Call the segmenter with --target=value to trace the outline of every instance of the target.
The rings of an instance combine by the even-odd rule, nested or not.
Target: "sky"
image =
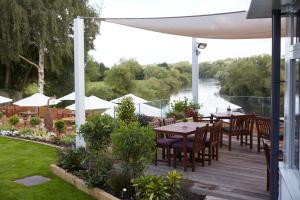
[[[191,62],[192,57],[192,53],[191,49],[192,41],[191,37],[178,36],[153,32],[104,22],[102,22],[100,28],[100,32],[95,41],[95,50],[90,52],[96,61],[101,62],[110,67],[118,63],[121,58],[129,59],[133,58],[143,65],[163,62],[172,63],[183,61],[187,61]],[[248,10],[250,4],[250,0],[90,0],[90,3],[97,8],[102,7],[101,17],[111,18],[118,17],[160,17],[181,16],[219,13],[235,11]],[[199,58],[199,62],[208,61],[212,61],[220,59],[243,57],[262,54],[271,54],[271,39],[231,40],[222,40],[204,39],[198,38],[197,41],[207,43],[207,48],[201,51]]]

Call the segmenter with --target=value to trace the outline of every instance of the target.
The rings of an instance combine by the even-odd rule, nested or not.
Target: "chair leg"
[[[229,145],[228,146],[230,152],[231,150],[231,138],[232,140],[231,135],[229,135]]]
[[[216,146],[216,159],[218,162],[219,158],[219,148],[217,144]]]
[[[205,149],[206,148],[202,149],[202,165],[204,168],[205,164]]]
[[[195,170],[195,152],[192,152],[192,156],[191,154],[192,158],[192,172],[196,171]]]
[[[165,160],[165,148],[162,148],[162,159]]]
[[[158,147],[156,147],[155,156],[155,166],[157,166],[157,158],[158,150],[157,152]]]
[[[219,144],[221,148],[223,145],[223,133],[221,131],[220,136],[220,144]]]
[[[209,150],[208,148],[209,152],[208,153],[209,155],[209,165],[211,165],[212,149],[212,146],[209,146]]]
[[[243,134],[241,132],[240,137],[241,137],[240,142],[240,146],[243,146],[243,142],[244,138],[243,139]]]
[[[215,155],[215,146],[212,146],[212,159],[214,160],[216,156]]]
[[[173,151],[173,167],[176,168],[176,160],[177,152],[175,148]]]
[[[170,152],[170,148],[167,148],[167,156],[168,162],[168,166],[171,166],[171,159],[170,154],[171,156]]]
[[[267,169],[267,179],[266,190],[269,191],[269,171]]]
[[[253,133],[250,133],[250,149],[253,149]]]
[[[257,140],[257,152],[260,152],[260,137],[258,133]]]

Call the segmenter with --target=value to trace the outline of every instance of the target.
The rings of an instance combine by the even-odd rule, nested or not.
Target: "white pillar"
[[[85,95],[84,64],[84,20],[78,17],[74,19],[74,70],[75,92],[75,104],[76,130],[77,133],[76,138],[76,148],[80,147],[85,146],[85,143],[83,138],[78,135],[78,133],[80,125],[84,124],[85,122],[85,118],[84,99]]]
[[[199,74],[198,57],[198,53],[197,42],[196,38],[192,38],[192,87],[193,103],[198,103],[198,88]]]

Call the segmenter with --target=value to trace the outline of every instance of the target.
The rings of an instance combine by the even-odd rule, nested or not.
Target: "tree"
[[[52,71],[60,71],[64,66],[64,60],[73,57],[72,32],[72,24],[74,16],[88,16],[92,17],[97,15],[96,11],[88,5],[88,0],[79,0],[75,1],[69,0],[54,0],[50,1],[46,0],[3,0],[0,5],[3,12],[0,13],[1,20],[5,19],[1,22],[6,25],[0,31],[5,37],[0,38],[1,43],[6,44],[6,48],[12,45],[14,46],[10,52],[3,55],[6,67],[10,62],[19,62],[19,59],[29,64],[37,69],[38,73],[38,85],[40,93],[44,91],[44,82],[45,66]],[[92,43],[98,31],[98,24],[90,20],[85,23],[86,30],[85,45],[86,51],[94,46]],[[10,73],[10,67],[7,67],[6,73],[8,77]],[[8,83],[10,78],[5,78]]]
[[[107,85],[111,86],[115,93],[121,95],[123,95],[131,92],[134,86],[134,81],[133,83],[134,76],[131,72],[130,70],[123,66],[117,66],[119,65],[112,67],[111,70],[105,72],[105,78],[104,80]]]

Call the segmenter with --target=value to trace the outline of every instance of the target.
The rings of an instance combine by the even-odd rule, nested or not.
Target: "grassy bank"
[[[79,191],[74,187],[58,178],[50,172],[49,168],[50,164],[56,163],[57,157],[57,150],[51,147],[46,146],[29,142],[20,141],[3,137],[0,137],[0,197],[4,200],[36,200],[40,199],[47,200],[55,200],[59,199],[68,200],[92,200],[93,198]],[[51,179],[49,182],[39,185],[28,187],[15,183],[14,180],[33,175],[41,175]]]

